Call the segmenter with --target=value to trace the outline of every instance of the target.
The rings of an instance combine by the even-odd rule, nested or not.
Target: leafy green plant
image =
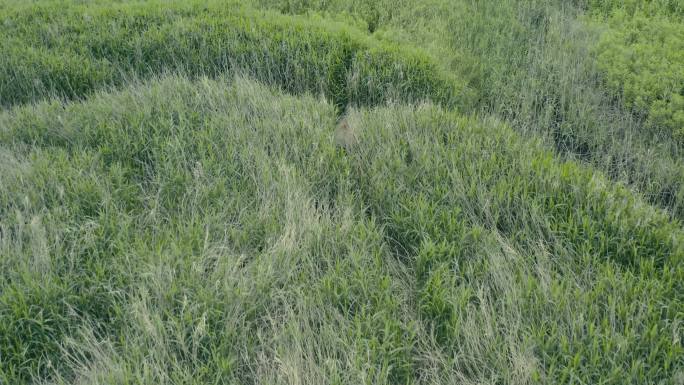
[[[684,143],[684,23],[662,16],[645,16],[638,13],[632,16],[623,12],[613,13],[609,20],[610,28],[605,34],[597,48],[599,66],[606,75],[607,86],[618,92],[625,102],[635,113],[646,117],[649,128],[653,130],[667,130],[679,143]]]

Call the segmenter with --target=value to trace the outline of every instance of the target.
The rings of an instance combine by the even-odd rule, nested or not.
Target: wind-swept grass
[[[684,363],[680,341],[668,332],[680,333],[677,325],[682,309],[681,261],[683,256],[681,224],[668,222],[667,215],[641,202],[623,187],[612,185],[604,177],[571,162],[560,163],[537,144],[524,141],[499,122],[481,123],[428,107],[415,110],[391,109],[360,114],[356,123],[363,127],[362,146],[353,156],[358,183],[371,212],[382,221],[386,239],[397,258],[411,266],[415,278],[419,313],[456,370],[475,383],[512,383],[523,381],[515,375],[526,374],[526,381],[548,383],[634,383],[672,381]],[[480,366],[476,357],[487,357],[488,366]],[[522,367],[510,366],[511,359]]]
[[[684,318],[684,170],[675,127],[662,122],[677,121],[677,54],[678,0],[650,1],[341,1],[257,0],[244,5],[239,2],[0,0],[0,303],[0,384],[594,384],[684,384],[682,325]]]
[[[341,109],[349,105],[375,105],[398,101],[413,102],[428,99],[448,107],[501,118],[526,136],[538,136],[567,159],[580,159],[605,172],[612,180],[626,183],[651,202],[669,210],[675,218],[684,219],[684,166],[678,141],[679,100],[676,40],[667,33],[670,45],[644,57],[668,57],[672,66],[658,62],[635,67],[637,72],[624,71],[624,40],[630,34],[617,34],[602,21],[597,23],[583,14],[591,6],[607,15],[617,6],[608,2],[480,2],[430,0],[417,5],[413,2],[344,1],[308,2],[259,0],[250,5],[274,10],[257,10],[232,2],[125,2],[113,4],[52,1],[7,4],[0,30],[3,55],[0,59],[0,103],[7,106],[53,97],[82,98],[98,88],[124,85],[128,79],[146,78],[161,73],[216,76],[225,72],[242,72],[292,93],[323,93]],[[640,8],[633,2],[623,4],[628,13],[642,8],[652,20],[680,12],[674,3],[651,2]],[[666,25],[680,26],[669,18]],[[633,89],[621,92],[628,82]]]
[[[359,143],[345,151],[334,146],[335,105],[310,96],[293,97],[243,78],[197,79],[168,77],[109,93],[98,91],[86,101],[66,103],[56,100],[14,108],[0,114],[0,289],[0,380],[9,383],[29,382],[99,384],[175,383],[572,383],[633,383],[677,381],[684,363],[680,334],[684,275],[681,225],[617,184],[576,163],[559,161],[538,142],[525,139],[500,122],[466,118],[430,104],[350,110],[346,117],[359,133]]]
[[[469,92],[459,80],[440,69],[431,57],[418,49],[378,41],[343,23],[328,20],[286,16],[276,12],[258,11],[233,3],[209,2],[134,3],[104,6],[52,3],[18,6],[6,10],[0,32],[3,55],[0,64],[0,104],[7,106],[38,100],[50,96],[73,98],[83,97],[99,88],[122,85],[127,79],[148,77],[162,73],[215,76],[224,73],[244,72],[255,78],[294,93],[323,93],[340,107],[352,104],[372,105],[389,101],[419,101],[428,99],[454,107],[469,105]]]
[[[525,136],[541,137],[548,146],[564,157],[584,161],[601,170],[613,180],[624,182],[651,202],[667,209],[676,217],[684,219],[684,167],[680,145],[673,136],[676,131],[660,123],[678,120],[677,78],[679,65],[676,38],[662,32],[638,37],[645,41],[658,36],[673,43],[666,49],[656,39],[644,55],[641,61],[653,61],[654,65],[643,67],[628,77],[622,77],[619,65],[605,72],[619,58],[624,39],[610,31],[606,22],[595,23],[590,7],[608,10],[623,7],[628,10],[643,9],[651,14],[672,14],[671,20],[677,20],[682,8],[677,1],[527,1],[511,0],[499,1],[431,0],[418,3],[411,1],[327,1],[258,0],[258,5],[293,14],[321,13],[327,15],[345,13],[372,27],[372,36],[385,40],[423,47],[441,60],[444,67],[468,83],[477,94],[478,102],[475,109],[482,115],[492,115],[503,120]],[[641,114],[632,114],[634,98],[616,93],[617,88],[607,87],[608,81],[617,85],[634,78],[648,100],[669,100],[660,111],[658,119],[650,121]],[[667,57],[672,66],[668,73],[648,72],[666,65]],[[658,94],[657,89],[666,89],[668,96]],[[613,47],[602,54],[601,47]],[[599,61],[597,55],[605,56]]]

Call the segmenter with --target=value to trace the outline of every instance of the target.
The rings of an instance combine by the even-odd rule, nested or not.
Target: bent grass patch
[[[434,383],[449,381],[522,383],[565,382],[574,377],[587,382],[639,382],[645,379],[673,379],[682,364],[682,345],[671,337],[682,311],[682,226],[622,187],[584,166],[558,160],[536,142],[524,139],[500,122],[464,117],[429,104],[350,110],[346,119],[358,129],[359,141],[353,152],[341,152],[335,146],[336,107],[311,96],[290,96],[243,78],[197,79],[166,77],[112,93],[100,91],[82,103],[45,102],[2,112],[1,148],[22,166],[2,175],[2,211],[3,295],[2,379],[16,383],[39,377],[56,383],[243,382],[291,383],[304,379],[323,382]]]

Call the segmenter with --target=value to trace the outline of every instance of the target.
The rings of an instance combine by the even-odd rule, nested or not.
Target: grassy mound
[[[242,78],[198,79],[171,77],[112,93],[98,92],[83,103],[51,101],[14,108],[0,114],[0,288],[0,380],[17,384],[37,377],[60,383],[117,384],[142,383],[521,383],[673,381],[683,364],[684,350],[676,338],[684,307],[682,227],[623,188],[576,164],[559,162],[537,142],[522,139],[504,124],[462,117],[429,104],[351,110],[347,121],[359,132],[359,143],[346,152],[334,147],[335,106],[319,98],[290,96]]]
[[[595,47],[600,47],[608,24],[602,15],[599,24],[588,17],[591,9],[602,8],[607,14],[618,5],[655,15],[681,15],[681,1],[607,1],[515,0],[480,2],[465,0],[394,1],[384,0],[321,1],[257,0],[257,4],[290,14],[309,14],[317,12],[329,15],[344,14],[369,28],[378,39],[422,47],[477,92],[477,113],[499,117],[525,136],[540,137],[559,154],[569,159],[581,160],[602,171],[613,180],[623,182],[639,192],[650,202],[667,209],[676,217],[684,219],[684,163],[680,144],[673,140],[673,129],[653,126],[661,121],[678,120],[677,82],[679,78],[678,45],[664,31],[639,35],[640,45],[625,45],[623,39],[630,37],[617,35],[605,42],[610,49],[603,60],[597,60]],[[607,77],[615,86],[636,79],[636,91],[646,91],[648,102],[658,100],[656,118],[649,121],[642,113],[633,114],[633,106],[627,98],[618,95],[620,89],[608,86]],[[645,49],[641,62],[653,59],[623,79],[621,71],[635,58],[621,58],[622,53],[628,56],[631,48]],[[660,37],[670,41],[667,49],[658,42]],[[664,66],[670,66],[667,72],[652,74]],[[610,74],[604,68],[619,63]],[[656,44],[646,49],[652,38]]]
[[[658,33],[642,35],[638,44],[626,43],[631,34],[613,31],[601,36],[603,20],[614,13],[616,2],[590,2],[601,13],[599,26],[582,20],[582,8],[562,1],[475,3],[464,1],[431,0],[418,5],[409,1],[306,1],[258,0],[251,5],[275,10],[255,10],[233,2],[155,2],[127,1],[113,4],[101,1],[79,4],[61,1],[18,2],[5,0],[0,33],[0,105],[9,106],[51,97],[81,98],[102,87],[122,86],[129,80],[170,72],[196,76],[240,72],[293,93],[323,93],[341,109],[349,105],[375,105],[393,101],[410,102],[428,99],[441,105],[498,117],[525,135],[541,137],[564,157],[586,161],[614,180],[626,183],[651,202],[669,210],[675,218],[684,219],[684,164],[678,142],[681,98],[678,92],[677,42],[654,26]],[[627,2],[623,8],[630,12],[644,12],[652,21],[677,12],[676,2]],[[647,44],[658,36],[669,42],[669,47]],[[631,56],[632,48],[646,48],[652,54]],[[646,62],[643,57],[670,57],[668,62]],[[591,47],[607,47],[598,61]],[[642,31],[644,25],[634,22],[634,31]]]
[[[470,97],[462,82],[440,69],[431,57],[419,50],[375,40],[358,30],[343,23],[328,20],[285,16],[275,12],[258,12],[236,4],[219,2],[131,3],[108,5],[83,5],[50,2],[15,6],[6,10],[0,33],[0,47],[4,53],[0,61],[0,104],[6,106],[38,100],[51,96],[74,98],[82,97],[99,88],[120,85],[130,78],[145,78],[158,73],[177,72],[189,75],[215,76],[222,73],[241,72],[294,93],[306,91],[324,94],[342,108],[349,104],[371,105],[391,101],[418,101],[428,99],[450,106],[467,106]]]

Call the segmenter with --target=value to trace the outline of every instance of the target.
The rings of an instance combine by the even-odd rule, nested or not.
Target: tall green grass
[[[252,5],[276,10],[259,12],[235,3],[127,2],[105,5],[99,2],[83,4],[59,1],[7,5],[2,27],[2,65],[0,69],[0,103],[7,106],[53,97],[80,98],[99,88],[124,85],[127,80],[171,72],[213,76],[225,72],[241,72],[294,93],[310,92],[326,94],[341,110],[350,104],[375,105],[395,101],[432,100],[446,106],[499,117],[526,135],[539,136],[568,159],[582,159],[641,193],[647,200],[669,210],[675,218],[684,218],[684,169],[678,137],[679,106],[677,48],[658,49],[655,58],[667,53],[676,67],[647,64],[635,73],[623,71],[624,37],[585,17],[582,8],[592,6],[607,13],[616,7],[607,3],[516,1],[474,3],[465,1],[394,2],[356,1],[307,2],[259,0]],[[648,2],[648,8],[626,4],[624,9],[645,9],[654,16],[677,11],[676,3]],[[662,66],[667,71],[655,76],[647,75]],[[625,84],[635,84],[631,92],[621,92]]]
[[[444,66],[469,84],[477,93],[476,111],[484,115],[492,115],[504,120],[524,135],[540,137],[560,154],[569,159],[582,160],[601,170],[613,180],[624,182],[651,202],[667,209],[676,217],[684,219],[684,166],[680,147],[671,128],[656,127],[642,114],[632,114],[632,101],[607,85],[609,79],[622,85],[625,81],[618,72],[606,76],[606,66],[612,66],[611,61],[598,61],[597,48],[611,45],[608,24],[604,22],[597,23],[587,9],[591,6],[610,8],[620,3],[633,8],[651,9],[652,13],[682,12],[677,1],[588,2],[584,1],[521,1],[515,0],[474,2],[462,0],[453,1],[433,0],[417,3],[410,1],[324,1],[258,0],[258,5],[293,14],[322,13],[328,15],[348,13],[367,25],[374,24],[372,36],[385,40],[423,47],[441,60]],[[664,119],[677,119],[677,96],[671,96],[675,102],[661,114]],[[665,55],[659,48],[654,60],[661,57],[675,58],[679,51],[671,48]],[[661,83],[669,87],[674,83],[669,80]],[[669,60],[678,69],[677,60]]]
[[[655,15],[674,16],[672,17],[684,16],[684,3],[680,0],[585,0],[581,2],[583,6],[589,8],[592,12],[602,14],[606,16],[622,12],[633,15],[638,13],[642,13],[650,16]]]
[[[599,66],[605,74],[607,86],[622,97],[632,112],[645,118],[649,129],[671,131],[670,135],[682,146],[684,140],[684,4],[673,2],[648,2],[639,6],[629,3],[619,6],[615,4],[595,4],[594,12],[598,14],[598,20],[608,23],[609,27],[597,48]]]
[[[393,109],[361,113],[355,123],[362,128],[361,147],[352,157],[358,185],[371,214],[382,221],[387,243],[397,258],[410,266],[415,280],[419,315],[450,361],[446,361],[473,383],[506,383],[525,382],[514,375],[524,373],[528,382],[557,383],[637,383],[674,381],[682,366],[682,349],[676,325],[682,310],[682,233],[680,223],[671,223],[665,214],[645,204],[622,187],[613,185],[602,176],[571,162],[559,163],[540,144],[520,139],[512,130],[498,122],[481,123],[426,106],[417,110]],[[477,365],[478,357],[487,357],[488,366]],[[511,360],[524,367],[512,368]]]
[[[257,0],[246,6],[237,2],[61,1],[0,1],[0,277],[0,384],[162,384],[251,383],[410,384],[683,383],[684,361],[681,326],[684,314],[684,232],[682,222],[684,167],[674,131],[651,119],[658,114],[638,112],[621,82],[644,86],[643,72],[615,71],[611,63],[631,39],[617,33],[618,17],[645,17],[674,23],[682,10],[676,1],[518,1],[484,2],[431,0],[426,2]],[[333,144],[340,110],[358,140],[343,149]],[[676,93],[676,76],[648,82]],[[664,45],[653,50],[658,58],[672,54]]]
[[[244,78],[197,79],[169,77],[110,93],[99,91],[84,102],[49,101],[10,109],[0,114],[0,319],[0,380],[9,383],[31,382],[101,384],[200,383],[635,383],[676,381],[684,364],[680,334],[684,275],[681,225],[620,186],[576,163],[559,161],[538,142],[524,139],[503,123],[463,117],[430,104],[350,110],[346,118],[359,135],[359,144],[345,152],[334,145],[336,106],[322,99],[289,96]]]
[[[432,58],[418,49],[378,41],[343,23],[319,19],[286,16],[273,12],[254,11],[238,4],[214,2],[125,4],[105,6],[54,3],[12,7],[5,12],[3,25],[0,29],[3,54],[0,64],[0,104],[7,106],[39,100],[48,96],[80,98],[99,88],[122,85],[129,78],[145,78],[155,74],[171,72],[192,75],[216,76],[222,73],[241,72],[294,93],[323,93],[340,107],[350,104],[372,105],[389,101],[418,101],[428,99],[450,106],[464,106],[469,104],[469,92],[457,78],[441,71]]]

